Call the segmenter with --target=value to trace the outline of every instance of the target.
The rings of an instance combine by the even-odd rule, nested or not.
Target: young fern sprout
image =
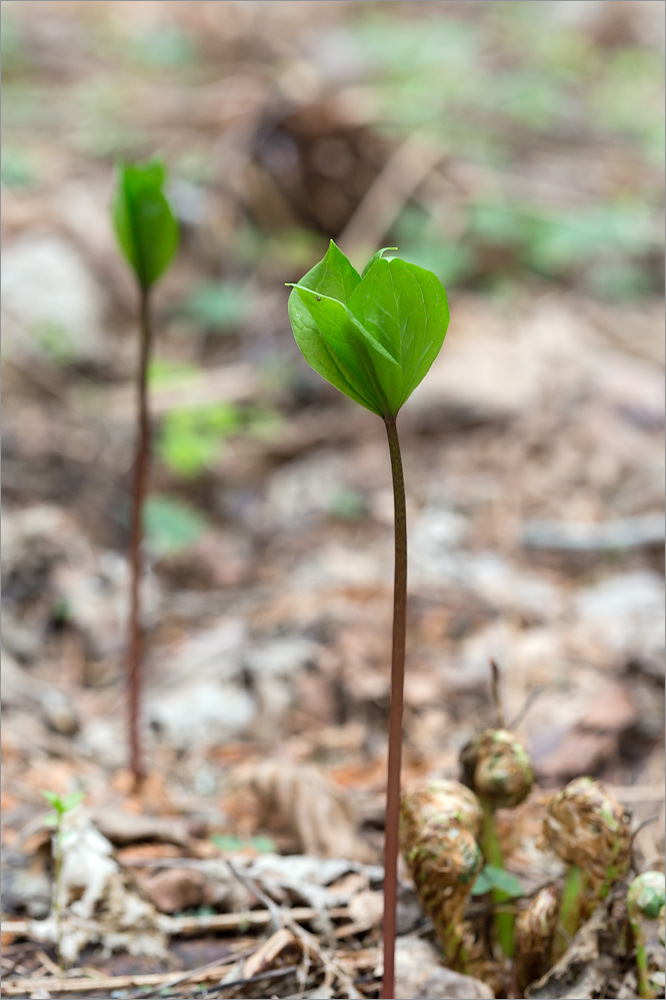
[[[552,948],[558,921],[560,902],[560,893],[557,886],[551,884],[539,890],[516,920],[514,936],[516,981],[522,994],[530,984],[540,977],[550,968]]]
[[[482,827],[483,813],[481,805],[473,792],[460,783],[450,780],[434,780],[406,791],[402,798],[400,814],[400,841],[404,858],[411,872],[418,897],[431,918],[449,966],[468,973],[474,940],[464,918],[464,908],[483,863],[483,857],[478,842]]]
[[[531,761],[527,750],[521,740],[508,730],[499,728],[485,731],[465,745],[460,753],[461,781],[475,792],[482,804],[483,814],[481,845],[486,863],[493,870],[504,870],[504,860],[496,826],[495,814],[496,808],[514,808],[526,799],[533,785],[534,777]],[[510,959],[514,954],[514,915],[499,908],[494,918],[497,939],[504,956]],[[511,899],[512,893],[495,884],[491,889],[494,903],[500,906]]]
[[[158,158],[141,164],[125,165],[119,169],[117,186],[112,208],[112,219],[120,249],[133,270],[138,290],[138,323],[140,331],[140,354],[136,380],[137,396],[137,435],[131,517],[130,544],[131,581],[128,656],[128,715],[130,766],[136,788],[140,783],[143,773],[140,733],[140,678],[142,654],[142,637],[140,599],[142,568],[141,546],[143,535],[143,513],[150,455],[150,431],[148,405],[147,378],[153,339],[151,292],[156,282],[174,259],[179,239],[177,222],[163,190],[166,180],[166,168]]]
[[[663,982],[658,982],[659,978],[663,978],[663,935],[662,931],[666,898],[666,879],[662,871],[645,871],[632,880],[627,892],[627,911],[636,953],[636,963],[640,996],[645,1000],[652,1000],[657,994],[660,985],[663,993]]]
[[[407,549],[404,478],[396,424],[397,413],[429,370],[441,347],[448,327],[449,315],[446,293],[438,278],[431,272],[396,258],[389,260],[382,256],[388,248],[376,252],[360,275],[332,240],[325,257],[293,286],[289,301],[289,314],[296,342],[311,367],[347,396],[382,418],[386,426],[393,481],[395,520],[394,598],[385,857],[384,948],[384,971],[382,998],[394,998],[394,963],[396,919],[398,839],[406,618]]]
[[[545,841],[568,865],[560,912],[559,923],[565,934],[572,938],[597,902],[606,898],[611,887],[626,876],[631,864],[631,832],[629,819],[622,804],[609,795],[601,783],[589,777],[581,777],[572,781],[562,790],[553,796],[548,805],[543,827]]]

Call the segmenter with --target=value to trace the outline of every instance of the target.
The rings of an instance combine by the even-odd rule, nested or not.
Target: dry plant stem
[[[57,826],[53,836],[54,860],[54,906],[57,965],[62,975],[64,968],[62,954],[62,852],[62,830],[61,817],[59,817]]]
[[[395,417],[386,417],[385,421],[390,452],[394,497],[395,543],[394,596],[388,764],[387,803],[386,811],[383,937],[384,941],[384,967],[381,1000],[394,1000],[396,919],[397,897],[397,874],[399,845],[400,779],[402,748],[403,695],[404,687],[406,620],[407,560],[406,509],[403,471]]]
[[[136,789],[140,785],[143,774],[140,734],[140,706],[142,639],[140,596],[142,569],[143,508],[146,491],[150,452],[147,376],[152,344],[152,328],[149,291],[142,288],[140,295],[140,359],[136,385],[139,426],[135,461],[131,519],[130,550],[131,580],[129,641],[128,652],[128,682],[130,767]]]

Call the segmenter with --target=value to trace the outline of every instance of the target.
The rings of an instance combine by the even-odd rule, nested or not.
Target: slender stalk
[[[59,813],[56,830],[53,835],[54,861],[54,908],[57,964],[61,974],[64,970],[62,954],[62,815]]]
[[[142,288],[140,295],[139,319],[140,329],[140,358],[136,385],[139,428],[136,446],[131,518],[130,549],[131,582],[128,657],[128,712],[130,767],[136,788],[140,785],[143,774],[140,732],[140,718],[141,664],[143,640],[141,622],[140,591],[142,567],[143,508],[146,491],[150,452],[147,380],[152,341],[152,328],[149,291]]]
[[[504,860],[500,843],[497,833],[494,811],[490,804],[483,802],[483,823],[481,837],[481,845],[486,863],[495,867],[504,869]],[[494,923],[498,942],[503,953],[508,959],[514,956],[514,934],[515,916],[511,913],[498,910],[494,914]],[[494,887],[491,894],[494,904],[502,904],[511,898],[511,894]]]
[[[386,417],[385,421],[390,452],[394,499],[395,541],[394,594],[388,763],[387,801],[385,831],[385,861],[383,929],[384,947],[384,970],[381,996],[383,1000],[395,1000],[395,955],[398,851],[403,707],[406,625],[407,559],[406,511],[403,470],[395,417]]]

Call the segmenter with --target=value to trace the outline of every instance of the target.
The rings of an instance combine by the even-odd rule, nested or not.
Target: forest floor
[[[354,83],[329,87],[334,45],[306,58],[300,20],[323,18],[339,47],[347,17],[333,4],[57,4],[3,5],[3,45],[10,44],[4,129],[13,175],[3,178],[3,628],[2,697],[3,995],[20,997],[376,997],[381,970],[381,872],[392,598],[392,491],[384,429],[373,415],[351,405],[306,368],[292,343],[283,282],[299,278],[332,234],[356,253],[393,235],[390,222],[413,199],[432,210],[489,179],[463,161],[438,162],[418,129],[403,142],[375,127]],[[540,837],[547,796],[581,774],[598,778],[631,815],[635,870],[664,866],[664,457],[663,302],[654,288],[611,302],[575,278],[515,280],[521,265],[478,235],[476,270],[450,286],[451,327],[440,357],[399,418],[408,497],[409,577],[404,784],[459,776],[458,754],[471,737],[496,723],[489,660],[500,665],[502,711],[529,748],[537,783],[526,803],[498,817],[507,864],[528,897],[560,873]],[[127,608],[127,517],[133,446],[134,297],[107,223],[113,159],[127,149],[160,150],[175,169],[174,195],[183,228],[183,253],[158,298],[159,334],[150,392],[155,431],[144,600],[147,638],[143,724],[148,779],[136,794],[127,767],[124,666]],[[71,829],[80,915],[62,917],[71,957],[62,979],[53,942],[53,862],[44,791],[86,796]],[[401,871],[399,997],[420,997],[428,978],[443,974],[406,868]],[[609,966],[587,952],[585,985],[548,983],[530,996],[637,996],[626,955]],[[306,146],[329,137],[327,160],[346,142],[368,174],[363,188],[333,211],[325,164]],[[192,41],[225,72],[200,79],[184,51]],[[495,995],[452,974],[439,996]],[[296,193],[283,166],[296,147],[308,163]],[[605,180],[626,170],[625,151],[604,152]],[[515,278],[483,286],[499,255]],[[570,160],[587,164],[597,148],[588,137]],[[648,161],[639,192],[660,190]],[[648,239],[642,266],[652,268],[661,250]],[[162,63],[139,54],[152,38]],[[403,181],[397,187],[385,165],[398,162]],[[495,991],[518,997],[510,976]],[[213,173],[197,180],[206,155]]]

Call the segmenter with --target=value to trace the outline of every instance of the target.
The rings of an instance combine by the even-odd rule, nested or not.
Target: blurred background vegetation
[[[42,363],[102,382],[127,379],[133,364],[131,287],[115,255],[105,215],[116,162],[161,152],[171,169],[171,189],[183,229],[183,253],[163,293],[159,359],[152,372],[153,388],[167,394],[213,365],[245,361],[275,390],[288,385],[303,402],[322,390],[301,374],[286,321],[284,282],[300,277],[334,237],[359,262],[379,245],[397,246],[404,257],[436,271],[453,296],[475,292],[506,303],[524,295],[572,293],[605,302],[627,303],[661,294],[663,285],[663,191],[664,148],[663,3],[659,2],[476,2],[210,2],[7,0],[2,5],[2,175],[4,240],[55,224],[79,245],[105,294],[105,331],[117,330],[117,340],[92,363],[58,315],[31,322],[29,352]],[[230,439],[280,433],[279,407],[236,398],[164,408],[156,450],[163,470],[183,481],[214,467]]]

